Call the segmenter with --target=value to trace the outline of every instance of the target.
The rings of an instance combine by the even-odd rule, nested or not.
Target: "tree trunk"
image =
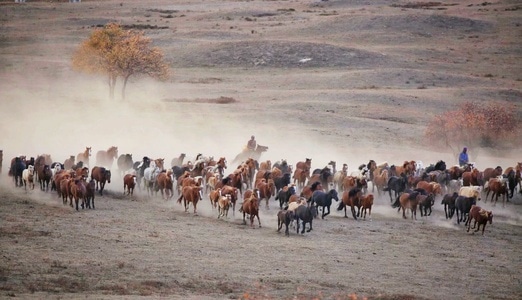
[[[111,100],[115,99],[114,98],[114,95],[115,87],[117,76],[113,75],[109,75],[109,83],[110,93],[109,95]]]
[[[129,74],[128,76],[124,77],[124,80],[122,90],[122,99],[124,102],[125,98],[125,91],[128,80],[130,76]]]

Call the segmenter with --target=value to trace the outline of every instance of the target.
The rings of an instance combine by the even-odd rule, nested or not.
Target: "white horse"
[[[35,184],[34,183],[34,167],[33,165],[29,165],[28,168],[23,170],[22,174],[22,178],[24,185],[25,190],[27,190],[27,184],[29,184],[30,188],[33,189],[34,189]]]
[[[144,170],[144,184],[147,191],[148,195],[152,196],[154,191],[154,189],[156,182],[157,176],[159,175],[161,171],[156,165],[149,167]]]

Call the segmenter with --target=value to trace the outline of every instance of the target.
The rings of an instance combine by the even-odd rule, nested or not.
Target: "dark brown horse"
[[[113,160],[118,158],[118,148],[114,146],[113,146],[106,150],[101,150],[97,152],[96,157],[96,165],[99,166],[106,167],[110,169],[113,163]]]
[[[64,161],[64,169],[68,170],[72,168],[75,163],[75,156],[71,155],[69,158]]]
[[[341,201],[337,209],[339,211],[344,209],[345,218],[347,218],[347,211],[346,207],[349,206],[351,209],[352,215],[355,220],[360,216],[361,201],[363,196],[362,191],[360,188],[355,187],[349,190],[344,190]],[[356,215],[355,208],[356,206],[358,210]]]
[[[261,224],[259,216],[259,201],[257,195],[257,190],[253,190],[253,191],[249,197],[245,199],[239,211],[243,213],[243,224],[246,225],[246,216],[248,213],[250,221],[250,225],[253,229],[254,227],[254,220],[257,216],[259,227],[261,227]]]
[[[39,166],[37,171],[37,175],[41,190],[44,191],[48,191],[49,189],[49,183],[51,182],[52,176],[52,172],[50,167],[47,163],[43,165]]]
[[[100,167],[94,166],[91,172],[91,179],[95,180],[96,184],[96,190],[98,190],[101,196],[103,195],[103,191],[106,183],[110,183],[111,177],[111,171],[103,167]]]
[[[157,186],[161,193],[163,199],[167,200],[173,197],[173,176],[171,172],[171,171],[167,172],[161,172],[157,177]]]
[[[70,185],[70,191],[71,195],[75,202],[75,207],[78,212],[79,209],[79,203],[81,199],[81,205],[82,209],[86,207],[86,184],[83,178],[79,177],[80,178],[73,179],[71,180]],[[72,202],[71,205],[72,207]]]

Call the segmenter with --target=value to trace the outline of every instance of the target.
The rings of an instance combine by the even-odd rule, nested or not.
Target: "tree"
[[[88,39],[82,42],[74,54],[72,60],[73,69],[91,74],[100,74],[108,76],[108,80],[110,91],[110,96],[113,100],[115,85],[118,77],[123,77],[122,99],[125,99],[125,90],[128,80],[132,76],[146,75],[161,80],[165,80],[169,78],[169,68],[164,59],[162,51],[156,47],[151,47],[151,39],[144,36],[143,32],[137,32],[130,30],[124,30],[119,24],[109,23],[103,28],[94,30],[91,34]]]
[[[460,149],[465,145],[472,148],[481,146],[486,147],[495,147],[498,143],[513,137],[516,133],[517,120],[516,111],[514,105],[507,105],[493,102],[486,104],[480,104],[476,102],[465,102],[459,106],[456,110],[448,111],[436,116],[428,125],[425,133],[425,137],[430,143],[450,149],[455,154],[459,153]]]

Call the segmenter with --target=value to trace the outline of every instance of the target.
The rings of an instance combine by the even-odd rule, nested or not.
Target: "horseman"
[[[257,144],[256,139],[255,141],[255,137],[256,136],[252,135],[250,140],[247,143],[247,150],[251,152],[254,152],[256,150]]]

